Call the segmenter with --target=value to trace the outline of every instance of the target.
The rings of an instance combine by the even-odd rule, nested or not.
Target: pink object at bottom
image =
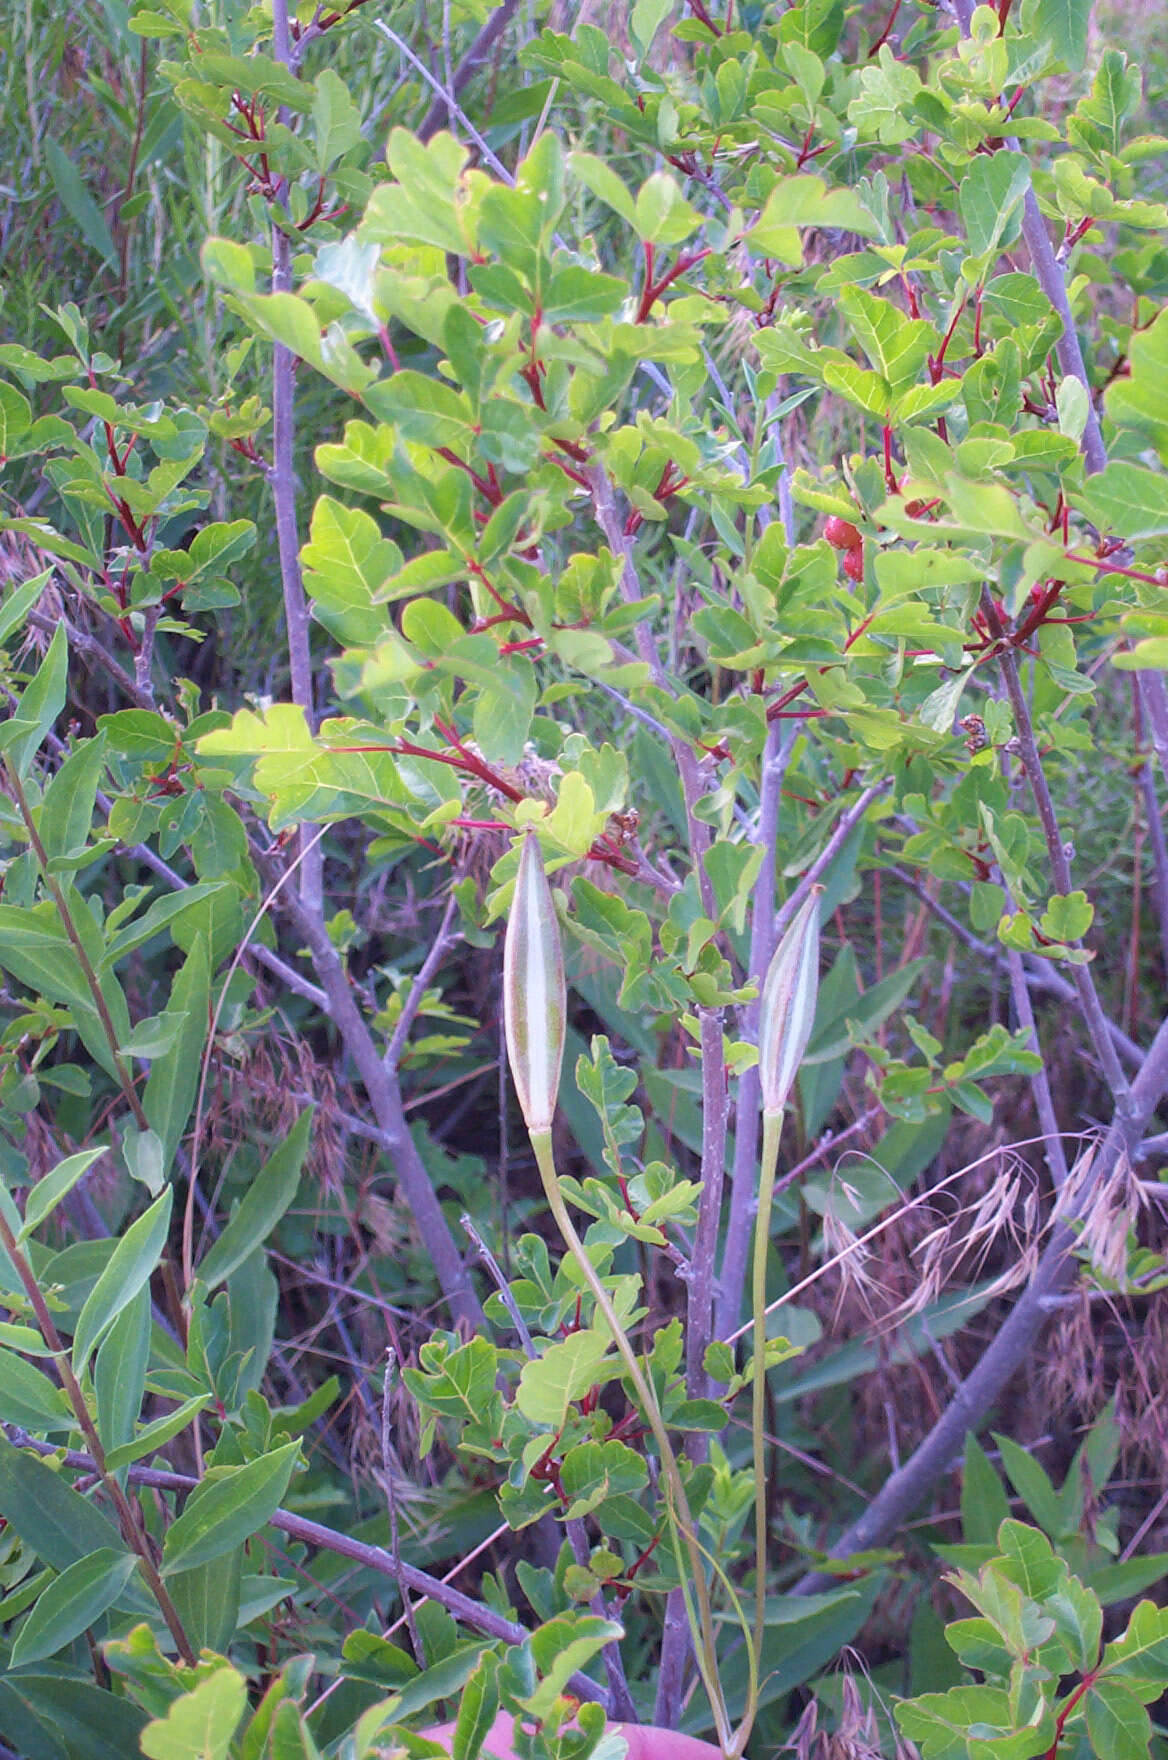
[[[628,1744],[628,1760],[720,1760],[720,1749],[715,1745],[678,1732],[653,1726],[613,1724],[611,1730],[624,1736]],[[505,1713],[499,1713],[484,1744],[483,1754],[500,1760],[514,1760],[513,1718]],[[451,1721],[422,1733],[450,1748],[454,1725]]]

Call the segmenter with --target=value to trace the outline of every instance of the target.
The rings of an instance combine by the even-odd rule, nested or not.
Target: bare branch
[[[68,618],[34,610],[28,614],[28,624],[42,633],[51,635],[59,625],[64,628],[70,651],[80,656],[92,670],[98,665],[106,672],[126,698],[140,708],[154,709],[154,700],[152,692],[142,689],[109,650],[95,637]]]
[[[946,930],[986,964],[1006,967],[1005,949],[983,941],[931,894],[917,876],[892,865],[883,870],[911,891]],[[1030,990],[1044,992],[1063,1002],[1077,1002],[1074,986],[1061,976],[1051,961],[1037,958],[1022,960]],[[1145,1052],[1113,1020],[1107,1018],[1107,1030],[1119,1055],[1135,1070],[1140,1066]]]
[[[457,909],[457,901],[452,894],[448,900],[442,919],[429,950],[412,984],[384,1056],[384,1065],[390,1076],[396,1072],[412,1026],[422,1005],[429,983],[447,951],[460,937],[452,928]]]
[[[270,1526],[299,1542],[340,1556],[411,1589],[414,1593],[445,1608],[456,1620],[490,1637],[512,1644],[524,1643],[529,1635],[525,1628],[441,1580],[404,1561],[395,1561],[389,1550],[367,1544],[345,1533],[279,1508],[270,1519]],[[10,1444],[42,1455],[63,1456],[63,1465],[90,1474],[98,1470],[93,1456],[75,1450],[62,1451],[14,1425],[3,1426]],[[194,1490],[203,1482],[197,1477],[133,1464],[127,1471],[132,1482],[161,1490],[182,1493]],[[608,1707],[608,1691],[589,1677],[578,1674],[572,1678],[572,1689],[581,1697]]]
[[[310,618],[299,564],[299,540],[296,517],[295,450],[295,356],[283,343],[273,344],[272,389],[273,453],[269,476],[273,498],[289,658],[291,699],[303,709],[310,727],[315,727],[310,642]],[[307,908],[319,911],[322,907],[323,856],[314,826],[305,822],[299,829],[299,847],[304,858],[301,873],[301,897]],[[291,239],[274,220],[271,229],[273,294],[292,291]],[[287,0],[272,0],[274,58],[295,74],[296,70]],[[283,181],[276,198],[287,213],[289,189]],[[291,117],[281,107],[279,120],[287,126]]]
[[[1006,646],[999,656],[999,663],[1013,714],[1020,759],[1031,789],[1047,848],[1052,878],[1059,894],[1067,895],[1073,888],[1068,850],[1061,833],[1034,732],[1029,703],[1022,686],[1014,651]],[[1072,978],[1090,1040],[1117,1105],[1123,1104],[1129,1086],[1111,1039],[1094,980],[1087,964],[1072,965]],[[983,589],[982,602],[992,632],[1001,634],[1001,626],[990,594]]]
[[[722,1338],[739,1323],[745,1281],[750,1235],[756,1210],[758,1167],[758,1134],[761,1092],[757,1064],[740,1074],[736,1085],[735,1141],[730,1206],[723,1251],[714,1327],[714,1336]],[[776,852],[782,785],[794,746],[793,728],[786,737],[781,723],[769,723],[763,754],[758,815],[752,838],[763,851],[763,862],[753,890],[749,974],[759,982],[767,970],[775,947]],[[739,1026],[744,1039],[757,1039],[760,997],[743,1009]]]
[[[1055,1190],[1061,1190],[1067,1179],[1068,1171],[1044,1060],[1039,1068],[1031,1074],[1030,1083],[1043,1136],[1044,1152]],[[1042,1051],[1031,1003],[1029,988],[1020,953],[1014,948],[1007,953],[1007,965],[1015,1010],[1020,1026],[1027,1031],[1032,1049],[1041,1056]]]
[[[853,830],[874,800],[887,791],[891,783],[884,781],[867,786],[842,816],[823,849],[803,874],[779,913],[775,924],[774,937],[776,944],[798,912],[809,893],[829,867]]]
[[[318,913],[310,911],[296,897],[288,897],[287,908],[307,946],[329,1005],[329,1012],[365,1088],[384,1144],[394,1158],[396,1175],[455,1321],[479,1330],[486,1322],[466,1267],[454,1241],[429,1176],[408,1129],[396,1076],[386,1067],[353,996],[346,971]]]
[[[483,159],[508,186],[514,186],[514,178],[458,104],[454,95],[444,89],[441,83],[394,30],[378,18],[374,26],[402,55],[436,93],[447,114],[455,116],[478,149]]]
[[[441,90],[432,102],[416,132],[420,141],[427,142],[448,123],[452,112],[451,99],[457,99],[472,77],[483,64],[517,10],[518,0],[504,0],[484,22],[466,54],[448,79],[445,92]]]
[[[1060,1305],[1074,1278],[1075,1264],[1071,1251],[1077,1236],[1069,1221],[1059,1221],[1029,1283],[998,1332],[922,1444],[889,1479],[865,1511],[830,1548],[832,1558],[840,1558],[885,1544],[959,1457],[968,1431],[978,1428],[1003,1386],[1028,1358],[1043,1327]],[[1141,1138],[1168,1084],[1168,1022],[1162,1025],[1131,1088],[1129,1107],[1116,1115],[1076,1201],[1078,1215],[1113,1175],[1124,1158],[1135,1158]],[[838,1580],[812,1571],[795,1584],[796,1593],[807,1594],[825,1589]]]

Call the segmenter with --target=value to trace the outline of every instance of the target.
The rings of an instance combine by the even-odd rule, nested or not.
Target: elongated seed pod
[[[765,979],[760,1007],[759,1055],[760,1085],[764,1114],[782,1112],[808,1042],[814,1020],[818,989],[819,941],[819,901],[822,887],[813,888],[785,933],[773,957]]]
[[[550,1130],[558,1091],[565,1042],[566,984],[557,918],[536,835],[529,831],[525,835],[504,945],[504,1026],[510,1068],[527,1128],[533,1134]]]

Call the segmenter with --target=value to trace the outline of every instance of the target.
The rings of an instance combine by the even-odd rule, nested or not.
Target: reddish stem
[[[468,570],[474,577],[480,581],[493,600],[508,617],[526,627],[531,629],[531,617],[520,607],[515,606],[506,601],[492,584],[480,564],[470,559],[467,564]]]
[[[884,423],[882,430],[883,455],[885,483],[890,493],[895,494],[899,493],[899,485],[894,472],[892,456],[892,429],[890,424]]]
[[[721,29],[709,15],[703,0],[686,0],[693,14],[715,37],[719,37],[723,34]]]
[[[1073,227],[1068,223],[1065,230],[1063,245],[1063,250],[1068,251],[1098,222],[1092,217],[1088,216]]]
[[[1114,572],[1126,577],[1163,588],[1167,583],[1159,574],[1127,568],[1107,560],[1087,557],[1067,551],[1067,560],[1091,567],[1101,572]]]
[[[880,35],[871,46],[868,52],[868,59],[874,58],[889,39],[899,12],[902,0],[894,0],[891,10]]]
[[[947,350],[951,342],[958,322],[965,308],[967,298],[963,296],[957,307],[944,335],[936,357],[930,356],[928,360],[931,382],[935,384],[939,383],[944,374],[944,363]]]
[[[436,720],[435,725],[444,736],[450,739],[455,748],[455,753],[443,752],[420,746],[404,739],[382,745],[371,743],[354,745],[330,746],[330,750],[348,754],[382,752],[436,761],[471,774],[516,804],[526,798],[521,791],[495,771],[474,753],[465,748],[445,726]]]
[[[1097,1678],[1097,1670],[1091,1670],[1086,1673],[1081,1681],[1071,1693],[1066,1703],[1057,1715],[1055,1738],[1042,1760],[1057,1760],[1057,1752],[1062,1739],[1066,1723],[1078,1703],[1094,1685]]]
[[[497,483],[483,477],[467,462],[461,459],[448,447],[437,447],[436,451],[445,461],[463,470],[470,478],[478,492],[493,506],[498,506],[504,497]]]
[[[349,4],[343,8],[331,12],[315,21],[316,31],[321,34],[334,27],[362,5],[367,4],[367,0],[349,0]],[[290,28],[293,40],[298,42],[306,26],[292,20]]]
[[[674,281],[710,254],[708,247],[695,252],[681,255],[669,270],[657,280],[653,281],[654,247],[646,241],[644,248],[646,268],[645,281],[635,322],[640,323],[646,322],[657,299]]]

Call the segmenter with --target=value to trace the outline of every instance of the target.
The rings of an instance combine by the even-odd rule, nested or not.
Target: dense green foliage
[[[1154,1718],[1168,1675],[1164,1509],[1162,1157],[1168,1086],[1168,690],[1168,174],[1154,25],[1063,0],[941,7],[853,0],[564,8],[95,0],[77,18],[26,0],[0,80],[11,181],[0,192],[0,651],[6,707],[0,726],[0,1751],[28,1760],[247,1760],[439,1752],[419,1731],[456,1716],[455,1760],[476,1760],[500,1708],[529,1760],[620,1760],[619,1721],[710,1735],[730,1760],[776,1752],[1071,1759],[1167,1752]]]

